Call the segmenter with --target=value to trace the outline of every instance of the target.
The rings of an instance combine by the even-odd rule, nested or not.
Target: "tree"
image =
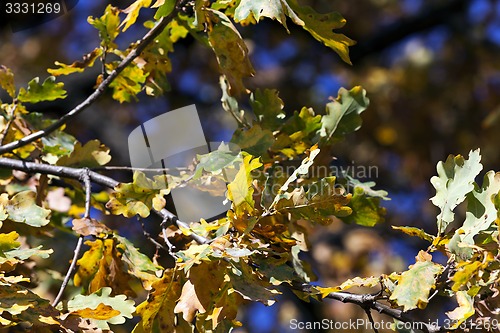
[[[346,20],[336,12],[322,14],[293,0],[281,1],[151,1],[137,0],[124,10],[109,5],[101,17],[90,17],[87,22],[99,31],[101,44],[73,64],[57,63],[46,80],[32,79],[25,88],[14,85],[14,73],[4,65],[0,68],[2,122],[0,166],[7,171],[2,175],[0,203],[0,238],[2,327],[44,332],[107,330],[137,315],[139,321],[132,332],[214,331],[222,333],[240,325],[236,318],[239,308],[252,301],[272,305],[279,293],[288,289],[307,302],[329,299],[355,304],[366,312],[367,322],[378,332],[372,312],[379,312],[395,320],[394,330],[408,331],[407,322],[413,331],[434,332],[483,328],[498,331],[494,320],[498,301],[498,243],[500,174],[489,170],[480,184],[475,181],[482,170],[480,150],[472,150],[467,158],[452,155],[437,165],[437,175],[430,180],[437,193],[431,200],[438,210],[435,236],[415,227],[393,227],[403,233],[428,241],[428,247],[416,254],[415,263],[402,272],[386,272],[378,276],[353,276],[337,286],[315,284],[313,271],[301,254],[311,246],[307,235],[312,228],[322,228],[339,220],[369,228],[384,221],[385,210],[380,203],[389,199],[386,191],[374,189],[375,184],[344,175],[331,175],[332,150],[347,135],[361,128],[361,115],[370,104],[363,87],[341,88],[322,113],[307,107],[288,115],[276,89],[247,90],[244,79],[255,74],[246,44],[235,25],[253,25],[265,18],[275,19],[288,30],[292,22],[338,54],[343,61],[350,64],[348,47],[355,42],[332,30],[342,28]],[[105,165],[111,160],[110,150],[96,139],[80,144],[64,127],[110,89],[117,103],[131,103],[142,92],[156,97],[168,90],[167,73],[172,70],[169,56],[178,41],[190,35],[213,50],[219,66],[222,106],[238,124],[231,141],[241,152],[224,143],[210,153],[197,155],[191,166],[177,174],[163,167],[161,175],[149,176],[149,169],[120,168],[133,171],[132,182],[121,182],[104,174],[114,169]],[[165,195],[188,186],[202,191],[223,193],[232,204],[226,214],[211,221],[183,221],[167,209]],[[58,77],[87,71],[101,62],[94,92],[63,116],[52,120],[29,110],[33,105],[66,98],[67,93]],[[152,258],[140,252],[131,241],[92,216],[108,214],[146,219],[152,213],[161,217],[161,238],[143,233],[157,249]],[[53,268],[42,263],[54,252],[38,244],[58,241],[50,236],[57,231],[78,236],[70,266],[59,280]],[[438,295],[457,301],[456,309],[446,312],[447,320],[437,324],[417,320],[413,309],[424,309]],[[148,30],[144,37],[122,49],[116,39],[127,32],[144,12],[154,14],[143,24]],[[50,303],[32,285],[37,275],[61,282]],[[372,293],[351,293],[348,289],[361,287],[372,289]],[[439,252],[447,257],[444,263],[432,258]],[[464,217],[455,213],[461,203],[466,212]],[[68,284],[81,293],[71,296]],[[144,296],[140,305],[135,303],[137,293]],[[27,188],[35,183],[36,191]]]

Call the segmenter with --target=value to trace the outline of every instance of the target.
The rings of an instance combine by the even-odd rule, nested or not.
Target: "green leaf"
[[[9,331],[13,331],[12,327],[22,322],[25,327],[29,327],[29,331],[36,332],[45,332],[54,331],[47,322],[53,323],[60,313],[50,305],[49,301],[40,297],[27,288],[22,286],[17,283],[6,283],[3,277],[0,285],[0,323],[3,329]]]
[[[126,18],[125,18],[120,26],[123,26],[123,31],[126,31],[129,27],[135,23],[139,14],[140,10],[144,7],[149,7],[151,4],[151,0],[135,0],[130,6],[126,8],[126,9],[122,11],[127,14]]]
[[[120,12],[118,8],[108,5],[105,10],[104,14],[99,18],[94,18],[90,16],[87,20],[89,24],[96,28],[99,32],[99,36],[101,40],[101,46],[107,49],[112,49],[117,47],[113,42],[119,33],[119,29],[120,21],[119,14]]]
[[[164,176],[155,176],[153,180],[146,177],[144,173],[137,171],[134,174],[132,183],[122,183],[115,187],[115,192],[110,194],[110,201],[105,205],[113,214],[117,215],[121,214],[127,217],[132,217],[138,215],[144,218],[149,216],[151,207],[159,211],[164,207],[165,203],[164,195],[168,194],[168,183]]]
[[[39,78],[37,77],[31,80],[28,84],[28,89],[20,88],[18,100],[22,102],[35,103],[42,101],[52,101],[58,99],[63,99],[67,97],[66,92],[64,89],[64,83],[60,82],[56,84],[54,76],[50,76],[41,84],[39,84]]]
[[[400,306],[404,307],[403,311],[408,311],[417,308],[424,309],[428,302],[428,297],[431,289],[435,287],[436,279],[437,275],[443,271],[443,267],[440,265],[432,262],[432,257],[430,254],[420,251],[415,264],[409,267],[408,271],[403,272],[399,279],[398,283],[391,294],[390,299],[396,302]]]
[[[286,114],[283,111],[284,104],[282,100],[278,95],[278,91],[274,89],[258,89],[250,96],[250,102],[253,111],[256,116],[258,121],[262,128],[271,130],[272,131],[276,130],[283,122]]]
[[[175,0],[157,0],[156,3],[150,8],[158,8],[154,16],[154,19],[157,20],[168,15],[174,10],[176,2]]]
[[[80,61],[76,61],[69,65],[56,61],[55,64],[60,67],[56,69],[48,69],[49,74],[56,76],[63,75],[67,75],[79,72],[83,72],[86,68],[91,67],[94,65],[96,59],[102,55],[102,48],[97,48],[82,57],[84,58]]]
[[[241,274],[238,275],[233,272],[229,274],[230,279],[232,286],[236,292],[240,294],[244,299],[261,302],[269,306],[275,302],[275,296],[280,293],[276,290],[271,289],[265,286],[265,282],[259,280],[248,265],[242,261],[241,261],[235,265]]]
[[[108,86],[113,89],[112,97],[121,103],[125,102],[129,102],[133,99],[137,100],[136,95],[140,93],[142,89],[142,84],[144,84],[148,75],[140,68],[136,65],[129,65],[121,72],[115,80]],[[105,64],[108,71],[113,71],[117,64],[117,62]]]
[[[271,131],[266,129],[262,129],[260,125],[256,124],[247,130],[242,128],[238,128],[234,133],[231,142],[237,145],[241,150],[245,151],[254,156],[261,156],[265,155],[267,151],[274,143],[275,139]]]
[[[277,194],[273,203],[271,206],[273,206],[280,200],[280,196],[283,192],[287,191],[290,184],[294,182],[298,179],[299,175],[308,175],[309,169],[313,164],[316,157],[321,151],[316,147],[312,147],[309,155],[302,161],[300,166],[295,170],[281,187],[278,194]]]
[[[53,253],[52,249],[45,250],[41,250],[42,246],[41,244],[39,247],[33,248],[14,249],[4,253],[7,259],[8,258],[16,258],[21,260],[25,260],[35,255],[40,257],[44,259],[46,259]]]
[[[240,110],[237,99],[229,94],[229,84],[225,76],[221,76],[219,81],[222,91],[222,95],[221,102],[224,110],[229,113],[234,117],[238,117],[240,119],[245,123],[246,123],[244,116],[244,110]],[[243,124],[238,123],[239,127]]]
[[[101,303],[102,304],[106,305],[119,312],[117,315],[101,320],[95,319],[99,314],[95,313],[91,318],[98,328],[103,329],[109,329],[109,324],[117,325],[122,324],[127,320],[124,318],[132,318],[135,310],[134,301],[132,300],[128,300],[125,295],[110,296],[112,289],[108,287],[105,287],[87,296],[81,295],[76,296],[68,302],[68,309],[70,313],[76,312],[80,310],[89,309],[97,309]],[[105,311],[109,311],[106,309],[102,309],[104,313],[100,314],[104,317],[107,317]]]
[[[42,227],[50,222],[47,218],[51,211],[36,205],[36,193],[29,190],[15,194],[9,201],[7,193],[3,193],[0,197],[0,203],[6,210],[10,220],[15,222],[24,223],[34,227]]]
[[[344,222],[351,223],[353,222],[360,225],[372,227],[373,226],[384,221],[385,210],[386,209],[380,206],[380,198],[376,197],[371,197],[367,195],[362,187],[355,187],[353,195],[350,201],[348,206],[352,208],[352,214],[345,217],[340,217]]]
[[[308,191],[304,193],[304,188],[297,188],[293,191],[281,195],[275,209],[281,213],[290,213],[295,220],[304,219],[314,223],[319,223],[325,225],[332,223],[332,216],[342,217],[352,214],[352,209],[346,205],[350,202],[350,194],[346,195],[343,190],[335,186],[335,177],[326,177],[317,182],[310,185]]]
[[[352,64],[349,58],[349,46],[355,45],[355,41],[354,41],[342,34],[334,33],[333,30],[341,28],[345,25],[346,21],[339,13],[333,12],[326,14],[317,13],[314,9],[308,6],[300,7],[295,0],[287,0],[288,3],[298,16],[299,19],[303,21],[303,24],[299,24],[295,19],[294,22],[300,25],[316,39],[335,51],[347,64]]]
[[[234,165],[236,162],[241,161],[241,159],[237,152],[232,152],[227,144],[221,143],[217,150],[211,152],[207,154],[201,155],[197,155],[197,159],[199,162],[196,167],[195,173],[193,179],[195,180],[201,177],[203,170],[212,174],[213,175],[219,175],[227,168]]]
[[[429,200],[442,211],[437,217],[438,235],[444,233],[448,225],[454,221],[454,210],[459,204],[465,200],[467,194],[474,189],[474,179],[483,168],[480,162],[481,157],[479,149],[474,151],[470,151],[468,160],[464,159],[461,155],[454,156],[450,154],[445,163],[441,162],[437,163],[437,170],[438,176],[433,176],[430,181],[433,186],[436,190],[436,195]]]
[[[479,233],[484,232],[494,226],[494,230],[497,230],[495,223],[497,216],[497,211],[492,198],[500,192],[500,174],[490,170],[484,177],[482,189],[474,183],[474,190],[467,194],[467,207],[466,218],[462,226],[456,230],[454,235],[448,244],[448,247],[452,253],[458,254],[463,258],[469,258],[472,254],[472,248],[461,246],[461,243],[471,245],[475,244],[475,238]]]
[[[246,91],[243,81],[243,77],[254,76],[254,70],[250,62],[248,55],[248,49],[239,33],[226,15],[218,11],[210,10],[211,17],[215,23],[208,32],[208,38],[211,47],[215,52],[221,73],[226,77],[229,83],[229,92],[232,96],[236,96]]]
[[[287,15],[296,24],[301,25],[305,24],[293,11],[285,0],[241,0],[235,11],[234,18],[236,22],[251,22],[254,18],[258,23],[261,17],[266,17],[277,20],[281,24],[288,30],[286,23]]]
[[[322,127],[321,122],[321,115],[315,115],[315,114],[312,108],[303,107],[300,112],[295,111],[293,115],[286,122],[283,126],[282,131],[287,134],[291,137],[295,139],[300,140],[312,134],[316,134],[317,130]]]
[[[148,333],[154,331],[153,327],[157,327],[161,324],[165,332],[174,332],[177,325],[175,316],[173,315],[176,302],[179,298],[181,294],[181,290],[180,279],[174,279],[173,275],[175,271],[172,269],[164,272],[163,277],[157,281],[153,283],[152,288],[148,296],[148,298],[137,307],[137,313],[141,318],[141,319],[132,332],[135,333]]]
[[[0,87],[3,89],[13,98],[15,97],[14,75],[11,70],[3,65],[0,65]]]
[[[63,156],[57,161],[57,165],[64,166],[81,167],[85,167],[92,168],[104,165],[108,163],[111,159],[111,156],[109,154],[110,149],[96,139],[89,141],[83,145],[79,142],[75,143],[73,151],[69,155]]]
[[[365,194],[370,197],[379,198],[383,200],[391,200],[388,196],[388,192],[383,190],[374,190],[373,188],[376,184],[376,183],[372,181],[368,182],[362,182],[346,174],[345,176],[348,181],[350,186],[362,188]]]
[[[157,274],[163,270],[161,267],[154,264],[149,257],[139,251],[127,238],[114,235],[114,236],[120,243],[124,245],[124,250],[122,258],[127,264],[129,269],[129,273],[140,279],[143,283],[144,289],[149,290],[151,289],[151,286],[158,278]]]
[[[322,126],[320,133],[321,136],[326,138],[327,141],[332,138],[337,139],[341,139],[347,134],[357,130],[361,127],[362,120],[360,114],[369,106],[369,100],[366,96],[366,91],[359,86],[357,86],[348,91],[344,88],[340,88],[337,98],[332,102],[326,105],[326,114],[321,118]]]
[[[297,245],[292,246],[291,250],[292,260],[292,265],[296,274],[297,274],[302,281],[308,282],[313,281],[315,277],[311,269],[310,265],[306,262],[301,260],[299,256],[300,250],[301,245],[297,244]]]

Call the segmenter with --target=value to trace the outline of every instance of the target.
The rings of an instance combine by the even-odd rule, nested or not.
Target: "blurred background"
[[[467,155],[471,149],[481,148],[484,171],[500,169],[500,0],[300,0],[320,12],[339,11],[347,20],[346,26],[340,31],[358,42],[351,50],[352,67],[344,63],[333,51],[320,44],[301,28],[290,25],[291,35],[278,23],[267,19],[255,26],[239,29],[247,42],[257,75],[246,82],[250,88],[278,88],[288,115],[306,105],[321,113],[330,96],[336,97],[339,88],[361,85],[367,90],[372,104],[363,114],[363,127],[335,147],[336,166],[376,167],[377,172],[370,175],[378,188],[387,190],[392,201],[383,202],[387,209],[386,223],[374,229],[361,228],[334,223],[330,226],[311,230],[313,249],[304,258],[309,260],[322,285],[336,286],[350,277],[377,275],[405,269],[427,244],[391,230],[390,225],[418,226],[430,233],[436,233],[435,218],[437,211],[427,200],[435,194],[429,180],[435,173],[436,163],[451,154]],[[211,51],[188,37],[176,44],[171,58],[173,71],[169,76],[171,91],[159,99],[140,94],[138,103],[120,104],[107,95],[68,125],[68,131],[82,141],[98,138],[112,149],[112,165],[129,165],[127,138],[131,130],[143,122],[170,110],[192,104],[197,106],[208,141],[229,140],[235,127],[232,119],[221,110],[216,60]],[[10,67],[16,75],[16,85],[22,86],[35,76],[47,77],[46,68],[54,68],[54,60],[71,63],[95,48],[99,43],[97,31],[85,22],[88,16],[101,16],[106,2],[80,0],[66,15],[31,28],[15,32],[3,22],[0,32],[0,64]],[[243,310],[240,319],[245,326],[237,332],[300,332],[290,328],[290,320],[317,321],[327,318],[340,321],[367,317],[361,308],[333,301],[322,304],[310,304],[300,301],[292,294],[285,293],[272,308],[254,304]],[[70,97],[62,101],[35,105],[32,109],[54,118],[67,112],[91,93],[100,68],[96,67],[64,79]],[[414,314],[424,320],[444,318],[444,312],[455,308],[455,303],[442,300],[437,305]],[[124,235],[142,234],[136,225],[113,217],[110,223]],[[141,37],[145,30],[137,26],[121,36],[118,42],[123,46]],[[145,253],[153,253],[152,245],[139,237],[133,240]],[[68,262],[70,253],[55,249],[54,262]],[[132,1],[110,1],[122,9]],[[131,175],[121,173],[113,176],[129,180]],[[388,322],[390,318],[373,314],[376,319]],[[374,330],[361,329],[343,332],[370,332]],[[435,260],[445,262],[446,258],[435,255]],[[142,18],[152,12],[144,10]],[[72,239],[67,248],[74,247]]]

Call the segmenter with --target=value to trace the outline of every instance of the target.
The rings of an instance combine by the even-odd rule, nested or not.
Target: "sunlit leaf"
[[[231,95],[238,95],[246,91],[243,81],[244,77],[253,76],[254,70],[250,62],[248,55],[248,49],[239,33],[229,19],[223,13],[213,10],[210,11],[215,23],[208,32],[208,36],[210,45],[214,51],[218,61],[221,73],[226,77],[229,83],[229,91]]]
[[[111,288],[105,287],[87,296],[79,295],[68,301],[68,309],[70,312],[78,312],[83,310],[92,317],[86,317],[93,319],[99,328],[104,329],[110,329],[108,324],[112,324],[116,325],[125,323],[126,318],[131,318],[135,310],[134,301],[129,299],[124,295],[110,296],[111,292]],[[86,309],[93,309],[94,311],[86,311]]]
[[[345,135],[358,130],[361,126],[362,121],[360,114],[369,106],[369,100],[366,96],[366,91],[358,85],[349,91],[343,88],[339,88],[338,96],[335,100],[327,104],[326,109],[326,114],[321,118],[322,127],[320,132],[321,136],[326,138],[326,140],[335,139],[342,139]]]
[[[130,6],[126,8],[126,9],[122,11],[127,14],[126,18],[123,21],[119,27],[123,26],[123,31],[125,31],[136,22],[138,16],[141,9],[145,7],[149,7],[150,6],[152,1],[150,0],[135,0]]]
[[[69,65],[67,65],[58,61],[54,64],[60,67],[56,69],[48,69],[49,74],[56,76],[63,75],[68,75],[74,73],[83,72],[86,68],[91,67],[94,65],[96,59],[102,55],[102,48],[96,48],[91,52],[83,56],[83,60],[76,61]]]
[[[452,330],[458,328],[466,320],[473,315],[474,315],[475,311],[472,297],[468,295],[466,291],[458,291],[456,294],[456,298],[459,306],[452,311],[446,312],[446,315],[453,321],[453,325],[449,328]]]
[[[432,262],[432,256],[422,251],[420,251],[415,264],[409,267],[408,271],[403,272],[399,280],[390,297],[390,300],[396,301],[397,305],[404,307],[404,311],[408,311],[417,308],[425,308],[428,302],[428,297],[431,289],[435,287],[436,279],[437,275],[441,273],[444,268],[440,265]]]
[[[431,177],[431,182],[436,191],[436,195],[431,198],[432,203],[439,208],[441,211],[437,218],[438,234],[444,233],[448,225],[454,221],[454,210],[459,204],[465,200],[467,194],[474,189],[474,179],[483,168],[480,162],[480,151],[478,149],[474,151],[470,151],[468,160],[464,159],[461,155],[454,156],[450,155],[445,162],[438,162],[437,169],[438,176]]]
[[[14,75],[11,70],[3,65],[0,65],[0,87],[3,89],[13,98],[15,97]]]
[[[484,176],[482,188],[480,188],[475,182],[473,191],[467,194],[467,207],[466,218],[462,226],[456,230],[454,235],[447,245],[451,252],[459,255],[464,258],[469,258],[472,254],[472,249],[462,246],[461,243],[465,244],[474,245],[476,236],[492,227],[495,223],[497,216],[497,210],[493,202],[493,197],[500,192],[500,174],[490,171]]]
[[[267,150],[272,146],[275,141],[275,139],[272,132],[269,130],[262,129],[260,125],[256,124],[247,130],[242,128],[237,129],[234,133],[231,142],[237,145],[241,150],[245,151],[254,156],[261,156],[265,154]]]
[[[124,250],[121,259],[128,265],[128,273],[140,279],[143,284],[144,290],[150,290],[153,283],[158,280],[158,273],[161,272],[162,268],[154,264],[149,257],[142,253],[126,238],[115,235],[114,237],[122,244],[124,245]]]
[[[68,156],[63,156],[57,161],[57,165],[65,166],[80,167],[86,167],[91,168],[101,166],[107,164],[111,160],[111,156],[109,155],[110,149],[103,144],[98,140],[91,140],[83,145],[79,142],[76,143],[72,152]]]
[[[37,77],[31,80],[28,84],[28,89],[20,88],[18,99],[20,102],[37,103],[43,101],[52,101],[58,99],[63,99],[67,97],[66,92],[64,89],[64,83],[60,82],[56,84],[54,76],[49,76],[41,85],[39,82],[39,78]]]
[[[72,219],[72,229],[80,235],[85,236],[89,236],[91,235],[96,236],[102,233],[106,234],[111,233],[111,229],[110,229],[103,224],[96,220],[91,218],[84,218],[78,219]]]
[[[433,242],[434,238],[435,237],[427,233],[423,230],[415,227],[407,227],[391,226],[393,229],[398,230],[408,235],[418,237],[429,242]]]
[[[111,48],[115,48],[116,46],[113,42],[120,32],[118,28],[120,24],[119,9],[110,5],[108,5],[105,10],[104,14],[98,18],[89,17],[87,21],[99,31],[99,36],[101,40],[101,46],[102,46],[108,49]]]
[[[384,221],[385,210],[386,209],[380,206],[380,198],[376,197],[371,197],[366,194],[364,189],[360,187],[355,187],[354,192],[352,196],[348,205],[352,210],[352,214],[348,215],[344,217],[340,216],[342,220],[348,223],[354,223],[365,226],[373,226]]]
[[[250,101],[253,111],[256,116],[259,123],[264,129],[274,130],[280,126],[285,119],[285,114],[283,111],[284,104],[282,100],[278,95],[278,91],[270,89],[260,90],[262,89],[257,89],[251,96]]]
[[[171,269],[164,272],[164,274],[162,278],[152,284],[152,288],[149,293],[148,298],[137,307],[137,313],[141,318],[141,319],[134,329],[132,333],[143,333],[152,332],[154,326],[163,328],[167,332],[174,332],[176,324],[176,317],[174,313],[174,309],[181,294],[181,285],[179,280],[174,277],[175,270]]]
[[[132,99],[137,100],[136,95],[142,91],[142,84],[144,84],[148,75],[140,68],[136,65],[129,65],[119,74],[117,78],[112,81],[109,87],[113,89],[113,98],[121,103],[126,102],[130,102]],[[117,62],[106,64],[107,70],[111,72],[117,66]]]
[[[286,22],[288,16],[295,24],[303,25],[304,23],[294,12],[285,0],[241,0],[235,11],[234,18],[236,22],[240,22],[245,23],[250,21],[254,18],[257,23],[263,17],[267,17],[273,19],[275,19],[284,26],[288,30]]]
[[[355,44],[356,42],[342,34],[334,33],[333,30],[342,28],[345,25],[346,21],[339,13],[333,12],[326,14],[317,13],[314,9],[308,6],[299,6],[296,0],[287,0],[288,3],[298,16],[298,19],[303,21],[303,24],[297,23],[297,21],[292,18],[295,23],[300,25],[316,39],[335,51],[346,63],[351,64],[349,57],[349,47]]]
[[[228,199],[233,202],[233,208],[238,216],[246,212],[252,212],[255,204],[253,197],[253,192],[251,172],[256,169],[262,166],[262,164],[259,160],[250,155],[245,155],[239,170],[234,179],[227,187],[228,188],[227,195]]]
[[[7,193],[3,193],[0,197],[0,205],[3,205],[11,221],[27,224],[34,227],[41,227],[51,222],[46,218],[50,215],[50,210],[47,210],[37,205],[36,204],[36,193],[28,190],[15,194],[9,201]]]
[[[321,294],[323,298],[328,296],[330,293],[335,292],[343,291],[355,287],[366,287],[371,288],[380,285],[380,278],[372,276],[364,278],[357,277],[349,279],[344,282],[339,286],[335,287],[328,287],[324,288],[322,287],[315,287]]]
[[[149,216],[151,208],[158,210],[163,208],[166,202],[163,195],[168,194],[168,183],[163,176],[156,176],[152,179],[147,178],[145,174],[139,171],[135,171],[132,183],[121,183],[115,188],[115,192],[110,195],[110,201],[105,205],[113,214],[118,215],[122,214],[127,217],[132,217],[138,214],[142,218]]]

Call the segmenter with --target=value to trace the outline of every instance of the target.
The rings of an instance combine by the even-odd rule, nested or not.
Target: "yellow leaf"
[[[245,212],[249,212],[253,211],[254,207],[253,192],[251,172],[256,169],[262,166],[262,164],[258,158],[254,158],[250,155],[245,155],[241,166],[233,181],[228,186],[227,198],[233,202],[233,209],[238,216],[242,216]]]
[[[72,314],[74,314],[80,316],[84,318],[89,318],[99,320],[104,320],[109,319],[116,316],[120,314],[120,311],[113,309],[111,306],[101,303],[94,309],[86,308],[72,312]]]
[[[120,25],[120,27],[123,26],[123,31],[126,31],[131,25],[135,23],[139,14],[139,11],[144,7],[149,7],[151,4],[151,0],[137,0],[128,7],[126,9],[122,11],[128,15],[126,17]]]
[[[253,76],[255,72],[248,56],[248,49],[239,33],[226,15],[218,11],[210,10],[211,17],[215,23],[208,32],[208,37],[210,45],[215,52],[221,73],[227,78],[230,87],[229,90],[230,95],[235,96],[247,91],[243,83],[243,77],[248,77]]]

